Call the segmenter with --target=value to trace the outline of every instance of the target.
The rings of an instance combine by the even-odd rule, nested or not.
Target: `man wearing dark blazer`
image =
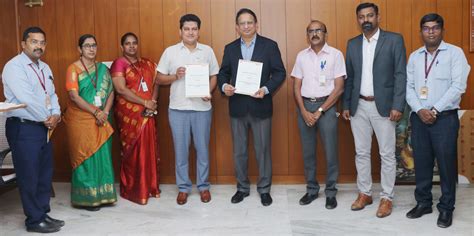
[[[372,138],[374,131],[378,142],[381,161],[381,184],[382,188],[380,204],[376,213],[377,217],[385,217],[391,214],[396,171],[395,147],[396,143],[396,123],[401,117],[405,107],[406,81],[406,53],[403,38],[400,34],[384,31],[379,28],[380,15],[378,13],[378,7],[372,3],[361,3],[356,10],[357,20],[364,34],[348,40],[346,60],[347,77],[345,85],[343,104],[343,117],[350,121],[356,149],[357,184],[359,191],[358,197],[351,207],[352,210],[360,210],[372,203],[371,152]]]
[[[256,33],[258,29],[257,17],[254,12],[246,8],[239,10],[236,16],[236,30],[241,37],[226,45],[220,71],[218,75],[218,85],[224,95],[229,96],[229,111],[231,118],[231,124],[233,140],[233,156],[237,181],[237,191],[230,201],[234,203],[238,203],[248,196],[250,191],[250,182],[248,178],[248,153],[247,149],[248,129],[251,128],[254,138],[254,146],[259,172],[259,177],[257,185],[257,190],[261,198],[261,203],[265,206],[271,205],[272,201],[270,193],[272,173],[271,148],[271,141],[272,95],[284,81],[286,77],[286,72],[277,43]],[[234,93],[238,66],[240,59],[263,63],[260,85],[259,89],[251,96]]]

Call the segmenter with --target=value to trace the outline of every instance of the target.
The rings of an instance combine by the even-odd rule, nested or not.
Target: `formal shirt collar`
[[[21,63],[25,65],[31,65],[29,64],[37,65],[23,52],[21,52],[20,57]],[[40,70],[44,69],[45,65],[44,61],[43,63],[39,58],[38,60],[38,66]]]
[[[322,49],[321,49],[319,53],[322,53],[323,52],[327,54],[330,54],[330,51],[329,46],[326,42],[325,44]],[[308,47],[306,52],[309,53],[316,53],[311,47],[310,45],[309,47]]]
[[[443,51],[443,50],[447,50],[448,49],[447,44],[443,41],[445,40],[442,40],[438,48],[438,50]],[[419,53],[423,53],[428,52],[428,49],[427,51],[426,46],[424,46],[417,52]]]
[[[251,41],[251,42],[249,46],[250,47],[254,45],[255,45],[257,34],[255,34],[252,40]],[[246,44],[242,37],[240,38],[241,44],[242,46],[246,46]]]
[[[179,44],[181,49],[187,49],[189,50],[185,45],[183,41],[182,40]],[[201,45],[198,41],[195,49],[196,50],[201,50],[203,49],[202,47],[202,43]]]

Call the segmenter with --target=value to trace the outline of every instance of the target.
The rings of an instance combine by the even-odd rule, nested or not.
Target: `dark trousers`
[[[327,197],[335,197],[337,191],[336,184],[339,172],[337,143],[338,137],[338,130],[337,126],[338,120],[336,116],[336,109],[334,105],[320,117],[316,124],[311,127],[308,127],[303,119],[300,111],[298,111],[298,123],[300,134],[303,151],[303,156],[305,176],[307,187],[307,193],[312,194],[318,194],[320,187],[318,182],[316,179],[317,162],[316,151],[317,130],[319,130],[321,139],[324,146],[326,160],[327,162],[327,169],[325,193]],[[305,109],[310,112],[314,112],[325,102],[313,102],[304,100]]]
[[[442,113],[438,116],[434,124],[430,125],[423,123],[416,113],[412,113],[410,120],[412,129],[411,140],[415,165],[415,177],[416,181],[415,198],[418,204],[425,206],[432,206],[432,183],[434,163],[436,158],[440,175],[440,181],[442,194],[437,205],[438,210],[451,212],[454,210],[455,200],[457,171],[456,167],[457,163],[457,141],[459,126],[459,119],[456,111]]]
[[[43,221],[50,209],[51,186],[53,169],[52,166],[52,147],[51,142],[47,143],[47,128],[42,125],[23,123],[17,120],[12,120],[8,119],[6,123],[6,134],[8,142],[12,151],[12,157],[17,179],[19,190],[24,212],[27,217],[25,221],[26,226],[34,226]]]
[[[259,178],[257,184],[257,191],[261,194],[270,192],[272,177],[271,143],[271,117],[264,119],[257,118],[247,114],[246,116],[237,118],[231,117],[231,122],[233,141],[233,154],[235,169],[235,173],[237,180],[237,190],[239,191],[248,193],[250,190],[250,182],[248,178],[248,152],[247,148],[248,144],[248,134],[249,128],[252,130],[254,143],[255,154],[259,171]]]

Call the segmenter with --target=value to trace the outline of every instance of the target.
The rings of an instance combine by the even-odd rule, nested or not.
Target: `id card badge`
[[[146,82],[143,80],[142,79],[141,86],[143,90],[143,92],[147,92],[148,90],[148,88]]]
[[[52,110],[52,107],[50,97],[47,93],[46,95],[45,104],[47,109],[50,110]]]
[[[428,98],[428,88],[427,86],[423,86],[422,88],[421,86],[420,93],[420,99],[425,100]]]
[[[94,95],[94,105],[97,107],[101,107],[102,105],[102,101],[100,96],[96,95],[95,97]]]
[[[319,78],[319,83],[321,86],[325,86],[326,84],[326,76],[324,75],[320,75]]]

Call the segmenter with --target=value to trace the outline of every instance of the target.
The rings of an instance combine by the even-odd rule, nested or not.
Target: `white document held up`
[[[186,98],[201,97],[205,97],[210,96],[209,85],[209,64],[189,64],[185,66],[186,70],[185,79],[185,94]]]
[[[254,95],[260,88],[261,77],[263,65],[263,63],[239,59],[239,64],[237,72],[235,88],[235,93],[247,95]]]
[[[0,112],[4,112],[26,107],[26,104],[17,104],[2,102],[0,102]]]

